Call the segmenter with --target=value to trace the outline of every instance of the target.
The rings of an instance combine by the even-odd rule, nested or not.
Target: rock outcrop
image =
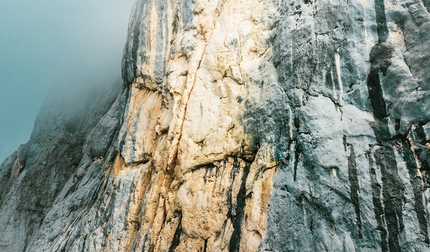
[[[430,251],[429,231],[430,135],[430,73],[426,68],[430,62],[430,3],[426,1],[367,0],[363,1],[313,0],[293,1],[277,0],[161,1],[137,0],[132,11],[123,61],[123,85],[97,92],[83,108],[48,110],[49,102],[38,116],[31,139],[3,163],[0,170],[0,244],[1,251]]]

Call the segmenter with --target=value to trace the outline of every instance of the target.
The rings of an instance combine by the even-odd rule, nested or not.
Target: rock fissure
[[[167,166],[167,170],[172,170],[176,164],[176,160],[178,153],[179,143],[181,139],[182,134],[182,130],[184,123],[185,117],[187,110],[187,106],[197,78],[197,74],[206,51],[207,44],[211,37],[213,30],[215,27],[220,14],[222,11],[222,4],[220,7],[221,9],[214,19],[212,23],[211,32],[208,37],[207,41],[203,42],[204,44],[196,49],[193,53],[193,58],[196,57],[195,62],[190,62],[191,70],[188,71],[194,74],[190,75],[187,75],[187,83],[185,89],[182,94],[181,100],[179,106],[178,117],[178,121],[173,132],[174,132],[175,136],[172,141],[171,148],[168,158]],[[217,3],[221,2],[224,3],[224,0],[221,0]]]
[[[234,214],[232,214],[232,223],[234,231],[233,232],[231,238],[229,247],[229,251],[233,251],[236,252],[240,251],[240,244],[242,232],[242,223],[245,217],[244,207],[245,205],[247,188],[246,190],[246,181],[248,177],[250,168],[249,166],[245,166],[244,173],[242,177],[239,191],[237,195],[237,206]]]

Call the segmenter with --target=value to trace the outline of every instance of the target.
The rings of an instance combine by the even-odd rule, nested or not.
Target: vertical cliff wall
[[[429,73],[426,68],[430,60],[430,16],[427,1],[368,0],[364,1],[311,0],[299,1],[270,0],[168,1],[137,0],[132,11],[123,61],[123,84],[109,94],[100,91],[84,109],[40,113],[31,140],[3,163],[0,172],[0,248],[5,251],[429,251],[429,168],[430,118]]]

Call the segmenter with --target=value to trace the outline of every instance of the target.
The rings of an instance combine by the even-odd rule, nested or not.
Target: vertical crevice
[[[241,226],[244,216],[245,212],[246,196],[246,181],[248,177],[250,170],[250,166],[247,164],[244,168],[241,184],[240,189],[237,196],[237,205],[236,214],[231,216],[232,218],[232,222],[234,230],[231,237],[230,242],[229,251],[232,252],[236,252],[240,251],[240,241],[242,232]]]
[[[292,145],[295,147],[294,154],[294,164],[293,162],[294,166],[293,178],[294,182],[296,181],[297,177],[297,169],[299,161],[300,155],[300,146],[299,142],[293,139],[292,139],[291,143],[295,145]],[[294,117],[293,122],[295,127],[298,132],[300,128],[300,120],[298,117]],[[293,156],[292,154],[291,156]]]
[[[182,233],[182,213],[179,218],[180,218],[179,221],[178,226],[176,230],[170,247],[169,248],[169,252],[174,252],[177,247],[179,246],[180,242],[180,237]]]
[[[296,181],[297,173],[297,169],[299,161],[300,155],[300,147],[301,146],[297,145],[294,155],[295,155],[294,158],[295,159],[294,162],[294,172],[293,176],[295,182]]]
[[[189,62],[189,72],[186,83],[179,105],[179,109],[177,113],[178,119],[173,131],[175,135],[174,139],[172,140],[167,162],[167,170],[171,173],[175,165],[179,149],[179,143],[182,137],[182,132],[185,119],[185,116],[187,112],[187,106],[191,96],[191,94],[197,81],[197,77],[198,71],[205,55],[207,46],[221,14],[222,13],[224,1],[218,1],[219,12],[217,13],[212,21],[212,28],[207,35],[207,39],[201,47],[198,47],[194,50],[195,58],[194,62]]]
[[[203,252],[207,252],[208,239],[204,239],[204,245]]]

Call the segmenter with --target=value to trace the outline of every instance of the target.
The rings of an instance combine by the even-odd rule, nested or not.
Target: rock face
[[[5,251],[430,251],[429,231],[430,169],[430,73],[426,68],[430,63],[430,1],[367,0],[363,1],[315,0],[293,1],[275,0],[161,1],[137,0],[132,11],[123,61],[123,85],[97,92],[83,108],[51,110],[49,102],[38,117],[31,139],[1,165],[0,173],[0,250]]]

